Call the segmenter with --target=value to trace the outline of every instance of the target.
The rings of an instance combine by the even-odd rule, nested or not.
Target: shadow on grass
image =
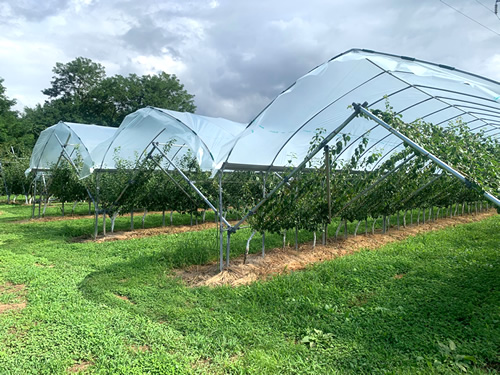
[[[112,265],[101,271],[89,274],[79,287],[86,299],[146,316],[155,321],[170,325],[184,334],[187,340],[206,358],[223,351],[233,355],[244,352],[239,363],[244,364],[260,352],[272,350],[281,358],[307,355],[310,360],[305,365],[325,369],[332,365],[339,370],[370,373],[386,370],[459,372],[459,365],[485,367],[495,363],[500,340],[500,327],[497,314],[500,298],[499,261],[497,251],[500,235],[491,231],[498,225],[498,220],[488,220],[484,223],[476,223],[420,236],[388,246],[378,252],[364,252],[316,265],[308,270],[241,287],[189,288],[172,275],[172,267],[179,264],[179,255],[189,259],[186,263],[197,263],[197,247],[155,254]],[[439,344],[451,340],[457,349],[445,351]],[[278,362],[274,371],[291,370]]]

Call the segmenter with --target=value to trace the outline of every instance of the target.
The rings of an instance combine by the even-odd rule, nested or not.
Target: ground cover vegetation
[[[1,205],[0,303],[4,307],[0,316],[0,374],[54,374],[80,370],[86,373],[353,373],[471,373],[475,374],[494,373],[498,370],[498,350],[500,346],[498,255],[500,221],[497,215],[483,221],[425,234],[373,251],[367,251],[315,265],[304,271],[278,276],[242,287],[190,288],[174,275],[175,268],[214,260],[217,256],[215,230],[202,231],[103,243],[74,243],[71,238],[86,233],[92,225],[92,218],[51,221],[29,220],[30,206]],[[242,254],[249,228],[234,234],[232,252]],[[268,235],[268,246],[281,246],[281,235]],[[47,215],[60,215],[58,206],[47,209]],[[75,209],[84,214],[85,204]]]

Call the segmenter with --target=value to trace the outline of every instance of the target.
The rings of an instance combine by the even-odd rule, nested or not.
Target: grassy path
[[[173,267],[205,261],[212,254],[198,250],[211,247],[217,239],[212,231],[169,235],[103,243],[69,243],[68,238],[86,233],[88,222],[79,220],[46,222],[12,223],[24,214],[22,207],[0,206],[0,374],[62,374],[71,372],[113,374],[250,373],[254,374],[299,373],[361,374],[392,373],[402,374],[459,373],[465,369],[472,374],[497,373],[500,367],[500,216],[424,234],[388,245],[375,252],[364,251],[317,265],[302,271],[241,287],[189,288],[173,275]]]

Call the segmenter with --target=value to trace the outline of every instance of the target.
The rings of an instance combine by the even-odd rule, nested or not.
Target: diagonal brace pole
[[[232,227],[228,228],[229,231],[236,232],[244,221],[250,216],[252,215],[285,184],[298,172],[303,169],[312,158],[319,152],[346,126],[355,118],[357,117],[360,112],[361,105],[353,103],[354,112],[341,124],[335,129],[307,155],[301,163],[279,182],[277,186],[271,191],[258,203],[237,223]],[[369,105],[365,101],[364,106]]]
[[[445,170],[457,178],[469,187],[474,187],[474,184],[470,181],[463,175],[459,172],[444,162],[434,155],[429,152],[424,148],[413,141],[388,124],[378,117],[373,114],[365,108],[358,105],[359,111],[368,117],[376,122],[390,132],[402,140],[425,157],[429,158],[431,160],[444,170]],[[498,207],[500,207],[500,199],[485,191],[482,191],[484,196]]]
[[[161,165],[156,159],[152,158],[151,159],[163,173],[165,173],[176,186],[188,197],[193,204],[195,204],[194,200],[192,198],[179,183],[178,181],[174,179],[170,173],[164,168]]]
[[[158,142],[151,143],[155,149],[176,169],[183,178],[191,187],[204,201],[216,214],[219,214],[218,210],[215,207],[196,186],[182,171],[182,170],[177,167],[163,151],[159,146],[158,148]],[[220,215],[220,216],[224,222],[228,227],[231,227],[228,221]]]

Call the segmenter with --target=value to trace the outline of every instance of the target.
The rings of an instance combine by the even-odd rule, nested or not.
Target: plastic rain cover
[[[118,162],[126,162],[131,167],[137,166],[151,150],[155,154],[153,143],[157,143],[160,148],[169,145],[166,154],[170,160],[179,160],[188,153],[195,158],[202,170],[212,170],[222,147],[226,142],[244,129],[245,125],[243,124],[223,119],[196,115],[191,113],[184,113],[151,107],[147,107],[139,110],[127,116],[122,123],[113,138],[100,144],[91,154],[94,163],[94,169],[103,170],[115,169]],[[164,165],[168,167],[168,162],[163,160]]]
[[[98,144],[114,135],[117,130],[116,128],[65,122],[61,122],[48,128],[41,132],[32,152],[30,162],[30,166],[26,172],[27,175],[30,171],[39,172],[47,171],[61,160],[61,158],[69,158],[78,169],[80,177],[88,176],[93,165],[93,162],[90,154]]]
[[[217,168],[232,169],[254,169],[269,170],[277,166],[297,166],[308,153],[313,136],[319,131],[328,135],[353,113],[352,103],[368,103],[368,109],[384,109],[388,102],[406,123],[419,119],[442,126],[459,118],[474,131],[482,130],[487,134],[497,138],[500,133],[500,83],[449,67],[407,58],[365,50],[350,50],[317,67],[299,79],[272,102],[236,138],[225,145],[217,162]],[[387,155],[402,148],[402,141],[372,121],[357,117],[345,127],[331,143],[335,143],[342,134],[348,134],[352,140],[362,136],[369,138],[369,146]],[[355,148],[351,146],[339,157],[349,161]]]

